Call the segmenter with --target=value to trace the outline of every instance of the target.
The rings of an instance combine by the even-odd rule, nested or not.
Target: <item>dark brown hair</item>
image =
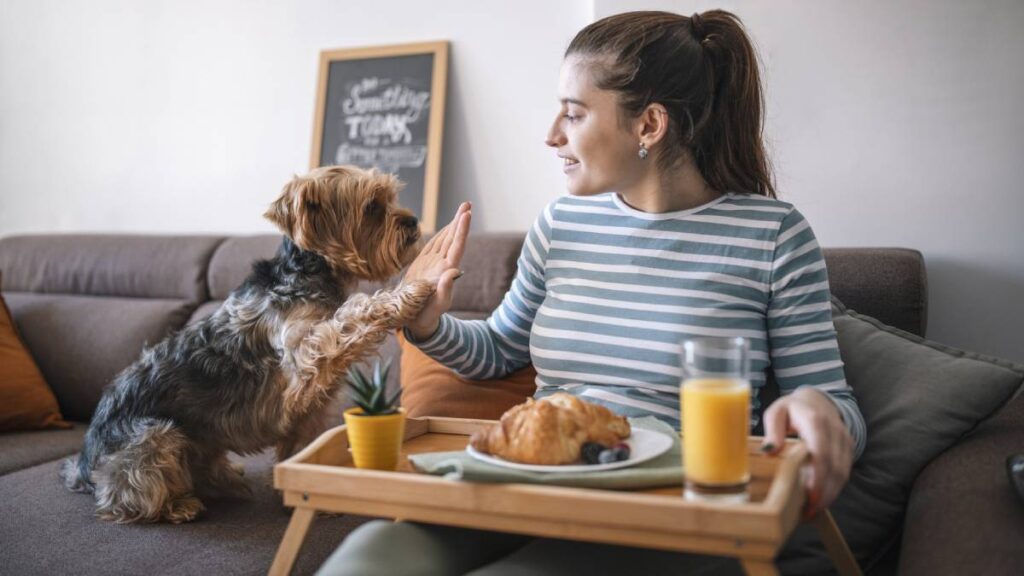
[[[690,151],[698,169],[710,186],[722,192],[740,192],[775,197],[775,189],[762,138],[764,105],[756,54],[739,18],[730,12],[713,10],[689,17],[667,12],[648,11],[618,14],[594,22],[579,32],[569,45],[565,55],[585,57],[597,88],[617,92],[623,113],[635,119],[649,104],[660,103],[668,110],[669,126],[659,158],[660,167],[667,168],[683,160],[686,150]]]

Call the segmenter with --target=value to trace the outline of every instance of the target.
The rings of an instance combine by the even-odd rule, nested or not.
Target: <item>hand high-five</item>
[[[471,219],[471,204],[465,201],[459,207],[451,222],[441,230],[427,243],[418,256],[408,268],[404,277],[405,281],[425,280],[437,283],[437,290],[427,302],[419,314],[407,327],[414,337],[420,340],[427,338],[436,331],[441,317],[451,306],[453,282],[462,274],[460,265],[469,231]]]

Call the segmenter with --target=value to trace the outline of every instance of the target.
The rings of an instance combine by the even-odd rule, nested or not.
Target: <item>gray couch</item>
[[[114,525],[93,518],[91,498],[66,491],[56,477],[59,459],[76,451],[103,387],[138,355],[144,345],[211,313],[246,275],[252,260],[272,256],[281,238],[275,236],[174,236],[46,235],[0,238],[1,288],[21,333],[56,396],[65,417],[76,423],[72,430],[0,433],[0,574],[252,574],[266,572],[290,516],[272,486],[270,454],[243,459],[255,498],[208,501],[208,511],[196,522],[184,525]],[[915,483],[903,526],[903,540],[878,553],[869,574],[926,574],[982,558],[990,551],[1019,550],[1024,541],[1006,541],[1020,533],[1024,514],[1005,510],[1016,505],[1001,466],[993,472],[991,462],[1024,450],[1024,399],[1017,398],[928,466]],[[923,260],[919,252],[901,249],[826,249],[832,292],[850,308],[917,335],[925,334],[927,294]],[[454,308],[461,317],[482,318],[498,304],[511,280],[522,239],[522,234],[475,234],[468,248]],[[295,573],[312,573],[348,532],[368,519],[354,516],[331,516],[317,519],[295,566]],[[393,338],[382,348],[385,356],[399,353]]]

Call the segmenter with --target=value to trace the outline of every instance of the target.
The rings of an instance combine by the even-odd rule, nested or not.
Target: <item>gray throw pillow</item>
[[[830,510],[863,569],[869,569],[899,536],[904,512],[913,483],[920,472],[931,461],[1003,406],[1024,383],[1024,366],[934,343],[848,310],[833,297],[833,317],[846,376],[866,422],[868,437],[865,451],[855,464],[850,480]],[[777,560],[784,573],[812,574],[833,572],[832,563],[823,552],[816,531],[808,525],[800,525]]]

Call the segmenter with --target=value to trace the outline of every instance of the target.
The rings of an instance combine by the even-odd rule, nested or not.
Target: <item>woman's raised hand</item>
[[[451,222],[431,238],[407,270],[404,277],[405,281],[424,280],[437,283],[437,290],[427,302],[418,316],[406,326],[415,339],[422,340],[428,338],[437,330],[441,315],[448,311],[451,305],[453,283],[462,273],[460,265],[469,231],[471,219],[471,204],[465,201],[459,207]]]

